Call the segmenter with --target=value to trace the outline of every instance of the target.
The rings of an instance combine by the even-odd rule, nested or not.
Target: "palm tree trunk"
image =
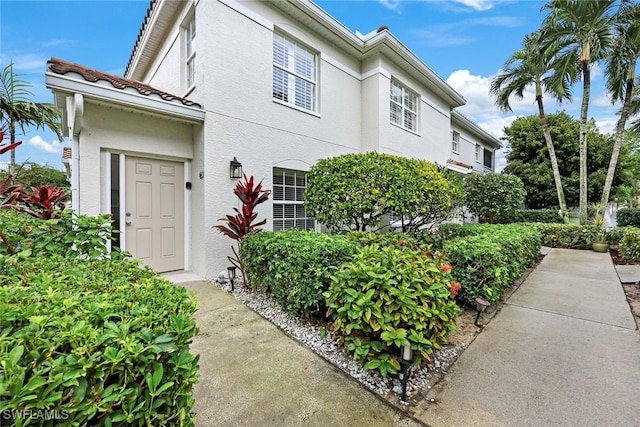
[[[15,174],[16,166],[15,148],[10,150],[10,153],[9,175]],[[15,122],[13,118],[9,121],[10,141],[11,145],[15,144],[16,134],[15,126]]]
[[[609,200],[610,192],[615,172],[624,134],[624,129],[630,113],[630,109],[634,84],[635,66],[634,62],[630,67],[628,76],[632,76],[627,78],[624,102],[616,128],[614,143],[610,161],[601,199],[601,205],[606,206]]]
[[[536,98],[545,140],[548,150],[555,183],[559,205],[562,217],[565,218],[568,213],[560,174],[554,147],[547,122],[543,106],[542,96],[537,96]]]
[[[580,172],[580,182],[579,187],[580,191],[579,198],[579,210],[580,224],[586,224],[587,216],[587,135],[587,121],[590,91],[590,65],[588,61],[582,61],[583,81],[583,96],[581,110],[579,141]]]

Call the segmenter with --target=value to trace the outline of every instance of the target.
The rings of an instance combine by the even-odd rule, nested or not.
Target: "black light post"
[[[474,323],[475,326],[480,327],[485,326],[482,324],[478,324],[481,313],[486,311],[487,307],[489,307],[490,303],[484,299],[482,298],[476,298],[476,306],[477,314],[476,319]]]
[[[234,285],[236,277],[236,268],[238,267],[232,266],[231,266],[227,268],[228,272],[228,278],[231,284],[231,290],[234,291]]]
[[[403,346],[401,350],[402,352],[400,359],[401,368],[402,368],[401,374],[401,378],[402,392],[401,401],[406,403],[407,399],[406,390],[407,386],[408,372],[408,368],[411,363],[412,355],[411,346],[407,344]]]

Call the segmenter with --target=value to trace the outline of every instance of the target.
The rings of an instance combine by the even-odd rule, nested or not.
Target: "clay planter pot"
[[[609,246],[610,245],[606,242],[593,242],[592,245],[592,247],[595,252],[599,252],[604,253],[608,252]]]

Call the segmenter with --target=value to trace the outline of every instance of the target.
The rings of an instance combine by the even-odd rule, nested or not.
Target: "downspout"
[[[66,97],[67,120],[69,132],[68,132],[72,145],[71,172],[71,194],[72,200],[71,205],[74,212],[80,213],[80,207],[79,190],[80,185],[79,152],[79,137],[81,129],[81,125],[84,109],[83,94],[74,93],[73,97],[69,96]]]

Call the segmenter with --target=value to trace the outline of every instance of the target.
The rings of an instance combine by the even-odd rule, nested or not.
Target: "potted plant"
[[[595,234],[592,241],[592,249],[596,252],[608,252],[609,248],[609,245],[606,232],[606,222],[604,218],[603,211],[604,210],[602,206],[598,204],[591,205],[594,212],[593,216],[590,222],[595,226]]]

